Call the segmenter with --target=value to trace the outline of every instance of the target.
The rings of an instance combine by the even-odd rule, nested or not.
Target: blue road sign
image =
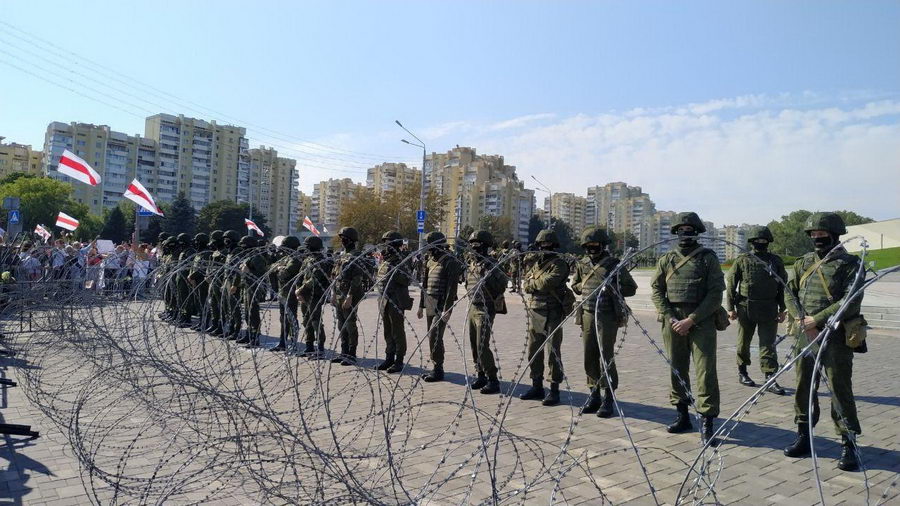
[[[18,210],[10,210],[8,214],[8,224],[11,225],[18,224],[20,221],[20,215]]]
[[[417,220],[417,233],[421,233],[420,234],[424,232],[425,225],[424,220]]]
[[[424,222],[426,218],[426,211],[424,210],[417,210],[416,217],[418,222]]]
[[[139,208],[138,211],[138,216],[147,217],[152,216],[155,214],[150,211],[143,208]]]

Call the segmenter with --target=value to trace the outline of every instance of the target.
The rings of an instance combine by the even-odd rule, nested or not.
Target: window
[[[86,142],[83,140],[77,140],[76,143],[76,145],[81,146],[85,146]]]

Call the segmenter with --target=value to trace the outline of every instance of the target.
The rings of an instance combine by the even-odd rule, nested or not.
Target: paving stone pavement
[[[503,497],[506,502],[586,504],[651,504],[655,503],[620,418],[603,420],[591,415],[577,416],[587,397],[582,361],[580,332],[571,321],[566,323],[562,350],[567,379],[560,406],[550,407],[506,397],[524,390],[515,380],[529,381],[522,364],[526,322],[521,299],[512,293],[508,298],[510,314],[497,316],[494,334],[503,383],[503,396],[476,395],[464,404],[491,414],[506,408],[503,429],[521,438],[532,438],[544,450],[562,447],[570,435],[568,454],[580,456],[585,471],[576,479],[561,479],[557,491],[550,482],[515,497]],[[900,415],[899,331],[879,330],[869,334],[869,354],[856,356],[854,385],[864,433],[860,440],[867,473],[843,473],[834,467],[841,448],[826,415],[817,429],[817,448],[823,489],[827,504],[888,504],[900,501],[900,484],[894,483],[900,472],[900,433],[896,421]],[[794,438],[792,396],[764,395],[720,448],[722,468],[716,480],[715,495],[696,498],[706,503],[741,504],[819,504],[810,459],[788,460],[780,452]],[[2,423],[29,423],[42,437],[29,442],[18,436],[5,436],[0,455],[5,466],[0,479],[0,497],[12,504],[69,504],[135,502],[114,496],[115,490],[85,471],[62,429],[28,401],[20,387],[2,389]],[[660,503],[671,504],[700,446],[697,432],[672,436],[664,430],[674,413],[668,402],[668,371],[665,363],[634,324],[629,324],[617,360],[620,375],[619,404]],[[424,385],[417,377],[429,364],[420,346],[413,352],[403,376],[371,375],[378,385],[394,385],[399,392],[429,403],[411,426],[395,428],[394,438],[403,432],[408,449],[422,443],[422,450],[403,457],[404,483],[433,484],[449,474],[451,464],[467,462],[462,454],[441,455],[444,446],[428,447],[427,439],[448,429],[447,420],[457,420],[455,431],[472,434],[478,424],[470,414],[459,415],[459,403],[466,397],[466,369],[471,370],[470,354],[463,334],[465,310],[461,307],[454,312],[446,339],[448,382]],[[262,375],[291,363],[307,374],[324,363],[258,350],[237,349],[235,345],[184,331],[173,335],[173,343],[199,343],[216,352],[232,348],[231,352],[255,358]],[[736,333],[733,327],[719,334],[718,359],[723,417],[735,410],[754,390],[737,384],[734,352]],[[491,496],[490,483],[470,468],[449,480],[422,504],[476,503]],[[198,501],[219,504],[254,504],[261,501],[256,482],[247,479],[246,486],[229,486],[207,498],[202,490],[180,497],[175,503]],[[375,334],[377,309],[372,297],[360,307],[362,366],[372,366],[384,344]],[[157,465],[164,450],[149,443],[142,455],[126,464],[136,472]],[[17,358],[1,358],[3,376],[15,380],[23,369],[34,366]],[[498,474],[513,463],[518,451],[501,442],[495,464]],[[641,310],[634,314],[661,346],[660,332],[653,313]],[[409,349],[416,349],[426,326],[410,312]],[[275,345],[277,313],[270,304],[266,314],[266,347]],[[347,388],[335,397],[359,395],[359,375],[344,382],[338,377],[331,388],[343,385]],[[544,464],[518,461],[523,470],[511,483]],[[793,370],[779,382],[792,393]],[[344,416],[351,417],[364,406],[347,405]],[[782,358],[790,348],[785,342],[778,349]],[[763,377],[754,364],[750,369],[755,379]],[[59,363],[78,357],[66,357],[62,351]],[[441,457],[447,460],[443,467],[436,466]],[[326,328],[331,328],[331,316],[326,316]],[[252,390],[253,384],[234,380]],[[332,375],[347,374],[336,367]],[[141,502],[157,502],[150,495]],[[122,438],[140,440],[141,434]],[[148,443],[158,435],[146,434]],[[278,472],[270,465],[263,472]]]

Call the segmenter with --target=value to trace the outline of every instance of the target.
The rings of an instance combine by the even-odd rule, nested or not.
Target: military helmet
[[[488,247],[493,246],[494,242],[493,237],[491,233],[485,230],[479,230],[473,232],[468,239],[468,243],[469,242],[477,241]]]
[[[210,241],[216,242],[224,239],[224,232],[221,230],[214,230],[214,231],[210,233]]]
[[[594,242],[601,244],[609,244],[611,241],[605,229],[600,227],[589,227],[582,232],[581,237],[581,245],[583,245]]]
[[[209,235],[204,233],[197,233],[194,237],[194,245],[200,247],[205,247],[209,244],[210,239]]]
[[[224,231],[223,238],[229,240],[234,243],[237,243],[241,238],[241,236],[237,231],[233,230],[229,230],[225,232]]]
[[[501,247],[505,249],[507,249],[510,247],[510,243],[509,240],[505,240],[501,243]]]
[[[169,248],[175,245],[176,243],[176,239],[170,236],[165,239],[161,243],[164,248]]]
[[[248,236],[244,236],[239,239],[238,245],[243,248],[251,248],[257,246],[257,241],[255,237]]]
[[[754,226],[749,229],[747,236],[748,242],[757,239],[764,239],[771,243],[774,239],[773,235],[770,230],[767,226]]]
[[[349,240],[354,242],[358,242],[359,238],[359,233],[355,228],[351,227],[342,227],[338,233],[338,237],[343,237]]]
[[[300,240],[297,236],[289,235],[282,240],[281,245],[282,248],[297,249],[301,244]]]
[[[823,212],[818,212],[812,214],[806,221],[805,231],[808,235],[811,231],[818,230],[822,230],[834,235],[842,235],[847,233],[846,227],[842,218],[837,213]]]
[[[183,244],[190,244],[191,240],[190,236],[186,233],[182,233],[178,234],[177,239],[178,243]]]
[[[671,233],[675,234],[678,227],[687,225],[693,227],[695,231],[699,234],[706,232],[706,227],[696,212],[682,212],[677,214],[671,225]]]
[[[311,251],[321,251],[323,248],[323,242],[321,238],[313,235],[314,236],[309,236],[305,238],[304,243],[306,248]]]
[[[403,241],[403,236],[397,231],[392,230],[384,233],[381,238],[382,243],[387,243],[399,241]]]
[[[171,237],[171,235],[165,232],[159,232],[157,240],[160,244],[161,243],[170,237]]]
[[[433,231],[426,234],[425,239],[425,244],[434,245],[442,244],[446,243],[446,236],[442,232],[438,231]]]
[[[559,247],[560,243],[558,236],[554,230],[548,229],[542,229],[538,234],[535,240],[536,243],[549,242]]]

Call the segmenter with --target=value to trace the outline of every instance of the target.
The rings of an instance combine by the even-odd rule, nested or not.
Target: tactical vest
[[[308,295],[314,304],[320,300],[330,285],[329,273],[332,267],[324,254],[320,253],[311,253],[304,259],[302,268],[303,272],[303,282],[305,286],[308,286],[310,291]]]
[[[599,264],[594,264],[589,257],[586,257],[576,265],[581,277],[581,292],[584,303],[583,308],[588,311],[593,311],[597,304],[596,300],[599,295],[600,298],[599,308],[603,311],[613,310],[612,299],[607,293],[612,282],[608,283],[602,294],[596,289],[601,286],[609,273],[614,269],[618,263],[618,259],[608,256],[601,259]]]
[[[446,254],[439,259],[429,258],[426,264],[427,277],[426,284],[426,294],[441,301],[445,298],[449,283],[448,275],[452,269],[449,267],[448,262],[453,260]]]
[[[844,296],[854,274],[853,270],[858,258],[845,253],[821,264],[819,268],[822,274],[821,278],[818,272],[811,272],[803,281],[798,280],[799,291],[797,297],[807,314],[817,314]],[[797,261],[800,265],[799,274],[800,277],[817,262],[819,257],[814,253],[809,253]],[[828,289],[827,292],[822,281],[823,276]]]
[[[300,282],[297,275],[301,272],[302,261],[296,257],[288,255],[278,261],[275,270],[277,274],[278,287],[280,296],[286,298],[290,298],[294,297],[294,291]]]
[[[710,260],[711,250],[707,250],[698,253],[686,263],[676,270],[666,282],[666,297],[671,303],[680,304],[699,304],[706,295],[706,278],[707,264]],[[667,268],[663,275],[667,277],[683,257],[673,251],[666,254],[664,264]]]
[[[493,301],[486,301],[487,289],[486,280],[481,279],[496,265],[493,259],[489,257],[482,260],[473,254],[467,263],[466,284],[467,289],[472,290],[478,287],[471,295],[471,301],[472,305],[480,308],[484,308],[488,302],[493,306]]]
[[[337,295],[344,296],[349,293],[354,277],[363,275],[363,259],[360,258],[360,252],[355,251],[345,251],[340,254],[334,264],[333,268],[332,275],[335,280],[335,291]]]
[[[767,270],[766,264],[773,272],[777,272],[777,261],[772,254],[757,255],[756,260],[749,255],[744,255],[739,259],[742,271],[742,278],[740,284],[740,294],[747,299],[757,301],[774,301],[778,296],[781,282]]]
[[[217,288],[222,286],[224,279],[225,270],[222,267],[224,266],[227,256],[223,250],[216,249],[210,256],[210,264],[208,272],[210,284],[211,288]]]
[[[552,292],[548,293],[529,293],[530,299],[528,306],[535,309],[553,309],[562,307],[567,287],[564,282]],[[526,274],[526,279],[542,277],[548,275],[551,270],[551,263],[564,270],[566,279],[568,278],[569,266],[563,257],[554,253],[550,253],[532,264]]]
[[[402,274],[396,271],[403,268],[399,266],[403,258],[397,257],[390,257],[384,259],[378,267],[377,274],[377,288],[379,292],[385,295],[391,295],[392,292],[402,289],[403,287],[398,285],[394,280]]]

